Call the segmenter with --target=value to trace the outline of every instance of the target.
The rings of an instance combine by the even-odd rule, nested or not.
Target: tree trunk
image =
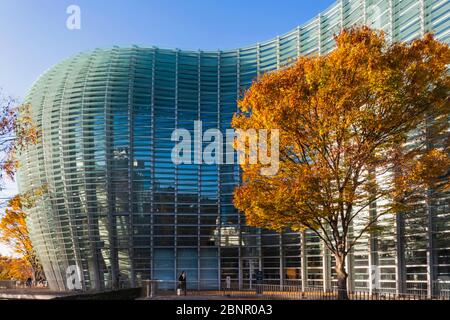
[[[45,275],[42,266],[34,253],[31,253],[27,259],[28,259],[28,263],[30,264],[32,269],[32,273],[33,281],[37,282],[45,279]]]
[[[335,269],[337,274],[338,286],[338,300],[348,300],[347,285],[347,281],[348,275],[346,271],[345,260],[345,254],[341,253],[336,253],[338,254],[335,254],[336,265]]]

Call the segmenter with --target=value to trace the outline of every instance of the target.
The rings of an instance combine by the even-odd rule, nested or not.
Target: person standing
[[[116,286],[118,290],[122,289],[122,276],[120,272],[117,274],[116,281]]]
[[[187,294],[187,289],[186,280],[187,282],[186,276],[186,272],[184,271],[182,271],[178,279],[180,286],[180,288],[186,297]]]

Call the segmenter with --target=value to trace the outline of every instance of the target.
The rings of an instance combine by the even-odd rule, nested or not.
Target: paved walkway
[[[186,301],[193,300],[260,300],[256,297],[236,297],[217,295],[191,295],[183,296],[185,295],[180,296],[174,295],[163,295],[159,296],[156,296],[152,298],[142,298],[137,300],[188,300]]]
[[[0,299],[12,299],[35,300],[47,300],[72,294],[72,293],[68,292],[52,291],[50,289],[42,288],[19,288],[15,289],[0,289]]]

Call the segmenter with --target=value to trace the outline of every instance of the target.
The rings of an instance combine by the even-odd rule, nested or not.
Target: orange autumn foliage
[[[13,98],[3,96],[0,88],[0,190],[3,185],[4,179],[7,178],[14,179],[16,170],[19,166],[18,154],[29,146],[38,142],[39,134],[37,127],[32,118],[31,111],[31,104],[26,104],[17,106],[16,102]],[[28,278],[33,275],[41,275],[41,269],[33,250],[28,234],[28,230],[25,221],[25,214],[22,210],[22,202],[21,197],[16,196],[7,203],[0,203],[7,206],[4,216],[0,216],[0,240],[10,247],[19,258],[11,258],[1,257],[0,273],[4,279],[8,277],[18,279]],[[24,200],[27,203],[31,200]]]
[[[39,262],[31,242],[28,228],[26,222],[26,213],[23,209],[33,207],[35,204],[35,200],[45,192],[45,188],[38,188],[23,195],[17,195],[10,200],[6,209],[5,214],[0,220],[0,241],[8,245],[14,252],[18,256],[29,266],[35,279],[43,279],[44,277],[42,267]]]
[[[262,164],[242,164],[242,185],[235,190],[234,205],[245,213],[247,224],[279,231],[288,228],[297,231],[307,229],[314,231],[335,256],[339,287],[346,291],[346,277],[345,258],[361,236],[376,227],[376,223],[381,217],[404,210],[431,189],[435,192],[447,186],[450,163],[448,129],[450,79],[447,67],[450,63],[450,46],[435,40],[431,34],[409,43],[387,43],[383,33],[365,27],[355,27],[343,31],[335,37],[337,48],[329,54],[312,57],[300,57],[296,63],[275,72],[266,73],[255,81],[239,103],[240,111],[233,119],[234,129],[278,129],[280,133],[280,160],[278,173],[273,176],[261,176]],[[374,217],[361,218],[374,202],[378,203]],[[351,226],[358,218],[363,225],[359,232],[351,233]]]
[[[31,114],[31,104],[26,104],[15,106],[15,99],[2,97],[0,92],[0,177],[2,181],[5,177],[14,178],[16,169],[19,167],[20,163],[18,159],[18,154],[30,145],[37,144],[39,137],[39,132],[36,125],[33,120]]]
[[[0,280],[17,280],[24,281],[31,277],[32,277],[32,269],[27,261],[23,258],[16,258],[0,256]]]

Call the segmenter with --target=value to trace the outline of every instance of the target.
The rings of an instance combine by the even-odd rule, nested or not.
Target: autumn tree
[[[424,190],[444,189],[448,183],[449,161],[448,133],[450,80],[447,67],[450,62],[450,47],[436,40],[429,33],[421,39],[406,43],[388,43],[383,33],[364,27],[355,27],[343,31],[335,37],[336,49],[328,54],[314,57],[300,57],[297,62],[278,71],[265,74],[255,81],[239,102],[240,112],[233,118],[233,127],[237,129],[278,129],[280,154],[278,173],[270,176],[262,174],[263,164],[251,164],[247,161],[242,164],[242,185],[235,190],[234,199],[235,206],[244,212],[250,225],[281,231],[286,228],[296,231],[308,229],[315,233],[334,256],[340,299],[348,299],[346,257],[361,237],[375,228],[382,216],[403,212],[424,195]],[[356,233],[351,229],[356,220],[362,226]],[[376,203],[376,213],[367,215],[367,211]]]
[[[42,267],[37,257],[31,242],[28,228],[26,222],[26,214],[24,209],[35,206],[35,201],[44,194],[46,188],[37,188],[25,194],[15,196],[9,201],[4,215],[0,220],[0,241],[4,242],[12,249],[17,256],[23,258],[31,268],[34,280],[44,279],[45,278]]]
[[[23,258],[13,257],[6,257],[0,255],[0,280],[13,280],[11,279],[24,281],[32,276],[32,271],[30,266],[27,261]]]
[[[3,96],[0,89],[0,191],[6,179],[14,180],[16,170],[19,166],[18,154],[29,146],[38,142],[39,132],[31,117],[31,105],[27,104],[19,105],[16,100],[10,97]],[[0,240],[10,246],[19,257],[9,260],[9,266],[13,268],[10,272],[20,274],[20,271],[24,271],[24,265],[28,264],[36,278],[42,277],[42,269],[38,262],[30,241],[28,231],[25,220],[25,213],[22,209],[22,204],[31,205],[31,195],[35,196],[42,192],[43,188],[39,188],[22,197],[17,196],[9,200],[2,199],[1,207],[7,206],[4,215],[0,216]]]
[[[18,105],[17,101],[10,97],[4,96],[0,87],[0,183],[3,184],[5,178],[13,179],[15,175],[15,172],[19,165],[18,154],[30,145],[37,143],[39,135],[39,132],[35,124],[32,119],[31,112],[31,105],[29,104]]]

